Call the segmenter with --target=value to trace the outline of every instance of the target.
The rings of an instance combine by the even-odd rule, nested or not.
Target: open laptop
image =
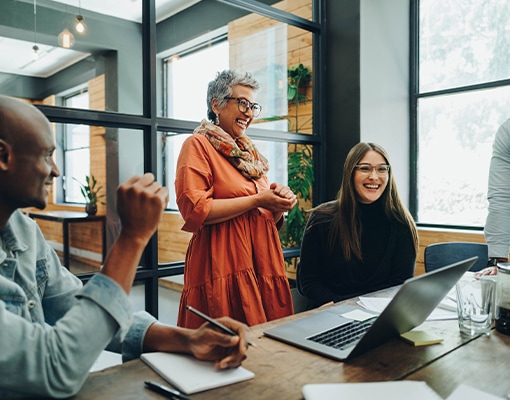
[[[473,257],[406,280],[388,305],[379,316],[375,315],[371,316],[368,312],[360,308],[347,305],[340,305],[328,308],[306,317],[288,322],[264,331],[267,336],[310,351],[338,360],[345,360],[365,352],[422,324],[454,285],[462,276],[476,261],[479,257]],[[339,331],[354,330],[354,333],[347,333],[347,343],[339,343],[335,337]]]

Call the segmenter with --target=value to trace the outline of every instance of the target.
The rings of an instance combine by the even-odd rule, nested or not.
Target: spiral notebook
[[[158,352],[143,353],[140,358],[164,379],[177,389],[186,394],[191,394],[251,379],[256,375],[243,367],[239,367],[234,369],[220,370],[215,369],[213,362],[201,361],[189,355],[181,354]]]

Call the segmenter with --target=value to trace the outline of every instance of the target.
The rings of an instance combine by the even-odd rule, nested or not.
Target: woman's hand
[[[288,186],[283,185],[276,183],[271,183],[270,187],[276,195],[281,196],[279,197],[286,198],[292,200],[297,200],[296,196]]]
[[[497,275],[497,267],[495,266],[491,266],[486,268],[485,268],[475,273],[475,277],[478,278],[485,276]]]
[[[264,208],[274,213],[278,213],[285,212],[290,210],[294,207],[297,202],[297,197],[288,186],[283,185],[275,183],[272,183],[269,190],[263,191],[258,194],[259,199],[258,203],[260,207]]]

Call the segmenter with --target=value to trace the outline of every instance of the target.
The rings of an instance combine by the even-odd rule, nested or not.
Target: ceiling
[[[0,54],[9,54],[9,57],[0,57],[0,72],[43,78],[48,77],[89,56],[89,54],[69,49],[51,46],[38,43],[38,58],[34,59],[33,43],[0,36]],[[113,15],[118,18],[139,22],[142,20],[142,0],[52,0],[53,3],[61,3],[63,7],[69,7],[69,12],[77,13],[80,9],[86,20],[87,11],[108,15]],[[202,0],[155,0],[156,14],[156,20],[161,21],[197,3]],[[36,6],[43,2],[50,3],[50,1],[37,0]],[[24,0],[31,3],[32,0]]]
[[[119,18],[140,22],[142,21],[142,0],[56,0],[52,2],[61,3],[67,6],[74,6],[77,10],[79,6],[83,10],[87,10],[102,14],[113,15]],[[158,22],[199,2],[201,0],[155,0],[156,16]]]

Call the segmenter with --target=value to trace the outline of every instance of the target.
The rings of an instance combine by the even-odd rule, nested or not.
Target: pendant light
[[[87,28],[85,23],[84,18],[81,12],[81,0],[79,0],[79,4],[78,15],[77,13],[75,20],[76,20],[75,27],[74,25],[76,32],[77,32],[81,34],[85,33],[86,29]]]
[[[36,0],[34,0],[34,44],[32,48],[33,52],[33,53],[32,57],[34,61],[37,60],[38,60],[39,56],[39,48],[37,44],[37,24],[36,5]]]
[[[61,47],[66,48],[71,48],[74,44],[75,39],[73,34],[66,28],[58,35],[58,42]]]

